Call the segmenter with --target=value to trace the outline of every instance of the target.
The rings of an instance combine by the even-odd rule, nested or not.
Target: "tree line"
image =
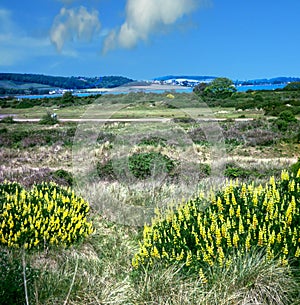
[[[36,93],[40,95],[41,91],[45,92],[50,90],[44,87],[46,86],[50,88],[73,89],[103,88],[111,88],[120,86],[128,83],[134,81],[131,79],[126,77],[118,76],[89,77],[78,77],[70,76],[72,77],[53,76],[37,74],[30,74],[8,73],[0,73],[0,83],[2,80],[2,86],[0,86],[0,94],[34,94]],[[20,86],[26,84],[26,89]],[[41,88],[36,86],[36,84],[40,84]]]

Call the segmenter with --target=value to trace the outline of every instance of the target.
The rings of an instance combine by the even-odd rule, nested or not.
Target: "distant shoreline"
[[[182,90],[188,90],[192,88],[190,87],[186,87],[178,85],[158,84],[150,84],[148,85],[134,85],[130,86],[130,85],[125,86],[121,86],[113,88],[98,88],[81,90],[81,92],[104,92],[108,93],[121,92],[129,92],[148,91],[152,91],[159,90],[157,91],[165,90],[163,91]]]

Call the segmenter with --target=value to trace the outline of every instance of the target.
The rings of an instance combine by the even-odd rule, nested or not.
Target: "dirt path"
[[[61,122],[97,122],[102,123],[109,122],[113,123],[118,122],[139,122],[144,123],[159,122],[164,123],[173,121],[172,120],[172,118],[109,118],[105,119],[101,118],[74,118],[76,119],[68,118],[63,118],[58,120]],[[19,122],[39,122],[40,120],[41,119],[31,118],[22,119],[20,118],[14,118],[14,121]],[[224,118],[202,118],[196,120],[197,122],[208,121],[217,121],[215,122],[222,121],[226,121],[226,119]],[[237,121],[250,121],[254,119],[252,118],[238,118],[234,120]]]

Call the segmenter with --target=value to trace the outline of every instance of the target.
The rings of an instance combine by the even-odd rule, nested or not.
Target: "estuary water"
[[[101,94],[120,94],[124,94],[132,92],[136,92],[153,93],[162,94],[166,92],[183,93],[191,93],[194,89],[190,87],[184,87],[181,89],[160,89],[158,90],[148,89],[121,91],[112,91],[102,92]],[[276,85],[251,85],[243,86],[245,85],[238,86],[236,87],[238,92],[245,92],[249,90],[272,90],[285,88],[286,84],[278,84]],[[49,94],[45,95],[20,95],[16,96],[17,98],[24,99],[22,98],[32,99],[49,98],[62,97],[63,94]],[[100,94],[101,93],[74,93],[72,94],[79,97],[84,97],[99,94]]]

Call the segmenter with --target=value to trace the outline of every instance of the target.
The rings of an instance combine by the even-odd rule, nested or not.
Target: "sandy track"
[[[173,121],[172,120],[172,118],[103,118],[73,118],[75,119],[69,118],[63,118],[58,120],[61,122],[97,122],[102,123],[109,122],[113,123],[118,122],[139,122],[144,123],[159,122],[164,123]],[[14,121],[19,122],[39,122],[40,120],[41,119],[32,118],[28,118],[24,119],[20,118],[14,118]],[[217,121],[215,122],[222,121],[226,121],[226,119],[224,118],[202,118],[196,120],[197,122],[210,121]],[[238,118],[234,120],[237,121],[250,121],[254,119],[252,118]]]

